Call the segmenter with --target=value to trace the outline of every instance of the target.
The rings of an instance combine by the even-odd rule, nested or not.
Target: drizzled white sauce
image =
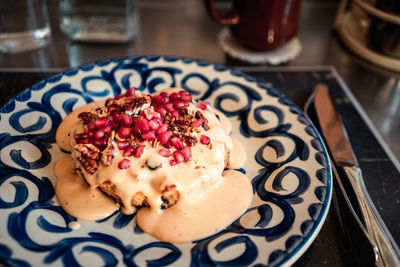
[[[213,188],[206,193],[202,198],[194,202],[189,199],[180,199],[178,203],[165,211],[159,212],[149,208],[144,208],[140,209],[137,215],[137,222],[140,228],[146,232],[161,240],[176,243],[188,242],[206,237],[215,233],[225,228],[230,224],[244,212],[250,204],[252,197],[252,188],[247,177],[240,172],[232,170],[224,171],[221,182],[218,187]]]
[[[70,221],[72,222],[68,223],[68,227],[73,230],[78,230],[80,227],[81,226],[79,222],[74,221]]]
[[[239,168],[245,162],[245,152],[243,146],[236,140],[232,140],[226,133],[232,129],[228,119],[220,112],[218,120],[212,111],[201,111],[209,122],[209,130],[205,133],[211,138],[212,150],[203,144],[198,144],[192,147],[192,159],[174,166],[169,165],[170,158],[161,157],[158,153],[159,147],[154,148],[147,144],[143,155],[139,158],[132,158],[131,168],[120,170],[117,164],[124,158],[121,153],[117,153],[111,166],[105,166],[101,164],[94,174],[89,174],[81,167],[83,178],[79,175],[75,174],[73,162],[69,154],[55,165],[54,171],[57,177],[56,194],[59,203],[68,213],[81,220],[97,220],[105,217],[114,212],[119,206],[112,198],[107,196],[98,189],[99,184],[110,180],[115,186],[115,192],[120,198],[123,204],[122,212],[129,214],[134,212],[135,208],[131,206],[131,198],[137,192],[143,192],[147,197],[147,202],[150,207],[141,208],[137,215],[137,224],[146,232],[163,241],[180,243],[190,241],[208,236],[224,228],[245,211],[252,199],[252,189],[248,178],[241,173],[233,170],[224,172],[226,155],[230,152],[228,164],[229,168]],[[77,121],[77,115],[83,111],[88,111],[92,107],[85,106],[73,112],[64,119],[59,128],[56,136],[57,142],[65,151],[70,142],[68,135],[72,125]],[[162,203],[161,192],[167,185],[176,185],[179,192],[179,200],[173,207],[164,210],[160,209]],[[145,166],[148,159],[156,160],[161,162],[161,167],[155,170],[150,170]],[[79,167],[79,162],[75,162],[75,167]],[[96,106],[101,104],[90,104]]]
[[[58,202],[67,213],[79,219],[90,221],[102,219],[110,215],[120,207],[118,205],[114,200],[107,196],[98,188],[91,188],[84,180],[81,175],[76,174],[73,167],[73,162],[71,156],[67,155],[57,162],[54,167],[54,172],[57,178],[55,188],[55,192]]]

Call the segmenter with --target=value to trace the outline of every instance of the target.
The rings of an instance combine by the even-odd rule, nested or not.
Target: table
[[[398,159],[400,159],[400,104],[399,74],[383,70],[356,57],[344,47],[336,37],[332,27],[338,4],[335,0],[304,0],[300,19],[299,38],[303,45],[303,51],[295,60],[283,66],[253,66],[226,56],[218,47],[216,36],[222,28],[214,23],[207,16],[200,0],[139,0],[135,2],[136,30],[135,41],[125,45],[114,45],[73,43],[64,37],[57,26],[59,22],[57,1],[51,0],[48,3],[52,22],[53,40],[49,46],[39,50],[13,55],[0,54],[0,88],[2,92],[0,98],[2,103],[24,88],[61,70],[94,61],[116,57],[142,55],[172,55],[198,58],[237,67],[259,78],[271,82],[291,98],[300,106],[304,105],[313,85],[324,72],[335,77],[332,87],[337,101],[346,100],[342,103],[345,108],[340,110],[347,119],[347,127],[358,121],[364,132],[358,133],[359,127],[348,128],[357,152],[361,155],[368,153],[369,157],[362,158],[360,164],[367,172],[366,182],[381,214],[399,243],[400,223],[398,212],[400,205],[400,193],[398,193]],[[321,232],[306,253],[296,262],[295,266],[344,266],[357,263],[338,226],[337,214],[331,210]],[[229,9],[229,3],[222,1],[218,4],[221,9]],[[365,137],[369,142],[367,147],[363,142]],[[389,204],[392,209],[384,209]]]

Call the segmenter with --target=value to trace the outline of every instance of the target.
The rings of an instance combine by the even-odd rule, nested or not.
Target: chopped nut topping
[[[79,144],[75,146],[75,150],[79,153],[80,153],[80,156],[77,156],[78,161],[80,162],[85,169],[85,170],[91,174],[92,174],[97,170],[98,166],[98,162],[100,150],[95,146],[91,144]]]
[[[107,145],[105,149],[102,153],[102,161],[104,165],[109,166],[112,164],[114,157],[119,150],[114,138],[115,134],[115,130],[114,132],[113,130],[108,138]]]
[[[91,144],[78,144],[75,146],[75,150],[79,152],[83,156],[86,158],[91,159],[98,159],[100,151],[97,147]]]
[[[98,167],[98,163],[97,160],[92,159],[88,159],[84,157],[80,156],[82,157],[77,157],[78,160],[82,165],[88,173],[92,174],[96,171]]]
[[[99,116],[97,114],[90,112],[83,112],[79,114],[78,117],[80,119],[86,124],[91,121],[95,121]]]

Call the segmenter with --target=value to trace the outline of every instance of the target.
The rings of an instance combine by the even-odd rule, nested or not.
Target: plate
[[[209,62],[187,58],[155,56],[123,58],[98,62],[71,69],[40,82],[27,89],[0,108],[0,178],[0,260],[11,266],[76,266],[121,265],[138,266],[147,265],[158,266],[247,265],[288,266],[301,256],[310,245],[321,228],[329,208],[332,191],[332,176],[326,150],[315,128],[301,110],[289,99],[270,84],[258,80],[238,70]],[[80,222],[81,226],[78,230],[73,230],[67,225],[76,220],[60,208],[54,195],[55,178],[52,169],[56,161],[65,155],[55,143],[55,132],[62,119],[73,110],[87,103],[119,94],[133,86],[142,91],[153,92],[172,87],[182,87],[193,95],[195,99],[209,101],[211,105],[226,114],[233,125],[233,135],[245,145],[248,159],[242,171],[250,178],[254,189],[254,198],[251,206],[243,215],[224,230],[208,238],[184,244],[172,244],[158,241],[135,226],[135,214],[128,216],[118,212],[103,220],[94,222]]]

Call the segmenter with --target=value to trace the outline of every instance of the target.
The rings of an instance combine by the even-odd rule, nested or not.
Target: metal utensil
[[[334,209],[340,227],[342,231],[344,240],[347,245],[345,250],[348,251],[348,262],[355,266],[369,266],[374,265],[378,256],[376,252],[375,247],[364,226],[360,219],[359,207],[357,205],[358,210],[356,211],[351,201],[341,180],[334,164],[331,164],[333,175],[333,191],[332,206]],[[314,100],[315,94],[311,94],[305,103],[304,110],[308,117],[312,121],[319,132],[322,132],[319,126],[318,118],[315,113]]]
[[[368,193],[364,183],[361,170],[355,157],[349,141],[347,137],[346,131],[336,111],[330,96],[328,86],[320,84],[314,88],[314,106],[323,135],[331,153],[335,165],[343,170],[347,179],[349,179],[351,186],[354,191],[360,210],[364,220],[364,226],[374,246],[376,254],[376,266],[400,266],[400,252],[394,240],[376,209]]]

